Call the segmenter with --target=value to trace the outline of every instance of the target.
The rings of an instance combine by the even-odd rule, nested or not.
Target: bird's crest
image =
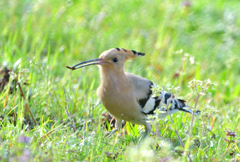
[[[132,50],[121,48],[116,47],[115,49],[120,52],[124,52],[127,56],[129,58],[133,58],[141,56],[144,56],[145,54],[145,53],[134,51],[136,50]]]

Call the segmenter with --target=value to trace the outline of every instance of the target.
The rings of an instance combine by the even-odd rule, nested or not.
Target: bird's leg
[[[150,132],[152,127],[151,128],[151,124],[146,122],[145,125],[145,129],[144,138],[147,137]]]
[[[122,129],[122,119],[116,119],[115,127],[112,131],[108,132],[106,136],[110,137],[111,135],[117,132],[117,131]]]

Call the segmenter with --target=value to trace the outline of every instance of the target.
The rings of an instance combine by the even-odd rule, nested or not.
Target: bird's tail
[[[192,114],[194,113],[196,115],[200,115],[201,112],[198,110],[194,112],[195,111],[192,111],[191,107],[187,106],[184,107],[179,109],[181,111],[182,111]]]

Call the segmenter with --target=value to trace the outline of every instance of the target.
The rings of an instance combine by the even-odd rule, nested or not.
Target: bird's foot
[[[146,138],[150,132],[151,130],[151,126],[152,128],[151,124],[147,123],[145,125],[145,132],[143,138]]]
[[[114,129],[106,134],[106,137],[110,137],[112,135],[117,132],[117,130],[119,129],[115,128]]]
[[[149,131],[145,131],[144,135],[143,136],[143,140],[145,138],[149,135]]]

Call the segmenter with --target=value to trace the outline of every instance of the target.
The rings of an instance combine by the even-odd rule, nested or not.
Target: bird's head
[[[131,59],[133,59],[140,56],[144,56],[146,54],[144,53],[137,52],[133,50],[124,49],[120,48],[113,48],[103,52],[99,57],[99,58],[86,61],[79,63],[71,67],[66,66],[68,67],[67,68],[74,70],[80,68],[91,65],[100,65],[100,67],[105,68],[109,68],[117,70],[123,70],[124,66],[126,60]]]

